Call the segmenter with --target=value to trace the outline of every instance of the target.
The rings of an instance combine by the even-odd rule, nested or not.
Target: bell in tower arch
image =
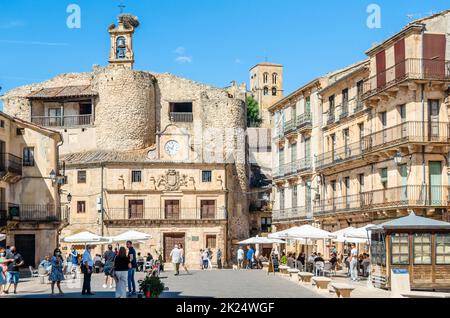
[[[117,59],[124,59],[126,56],[126,41],[125,37],[119,37],[116,42],[117,52]]]

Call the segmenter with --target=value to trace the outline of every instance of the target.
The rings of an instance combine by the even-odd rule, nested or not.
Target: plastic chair
[[[30,270],[31,277],[38,277],[39,275],[38,270],[35,269],[31,266],[29,266],[29,272]]]

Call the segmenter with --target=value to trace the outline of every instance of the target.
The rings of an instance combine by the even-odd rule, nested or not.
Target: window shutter
[[[380,173],[381,181],[382,182],[387,182],[388,180],[388,172],[387,168],[383,168],[383,170],[382,168]]]

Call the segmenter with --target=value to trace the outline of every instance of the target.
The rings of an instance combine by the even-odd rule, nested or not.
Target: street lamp
[[[49,175],[51,180],[54,181],[56,180],[56,172],[52,169],[53,170],[49,173],[51,174]]]
[[[400,165],[401,163],[403,158],[401,153],[399,150],[394,156],[394,161],[396,165]]]
[[[69,193],[67,196],[67,201],[70,203],[72,199],[72,195]]]

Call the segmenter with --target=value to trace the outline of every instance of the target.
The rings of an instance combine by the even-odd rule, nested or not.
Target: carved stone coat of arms
[[[168,191],[177,191],[183,186],[187,186],[188,182],[187,176],[186,175],[180,176],[179,172],[175,170],[168,170],[165,175],[161,176],[158,183],[158,187],[163,186],[164,186],[165,190]]]

